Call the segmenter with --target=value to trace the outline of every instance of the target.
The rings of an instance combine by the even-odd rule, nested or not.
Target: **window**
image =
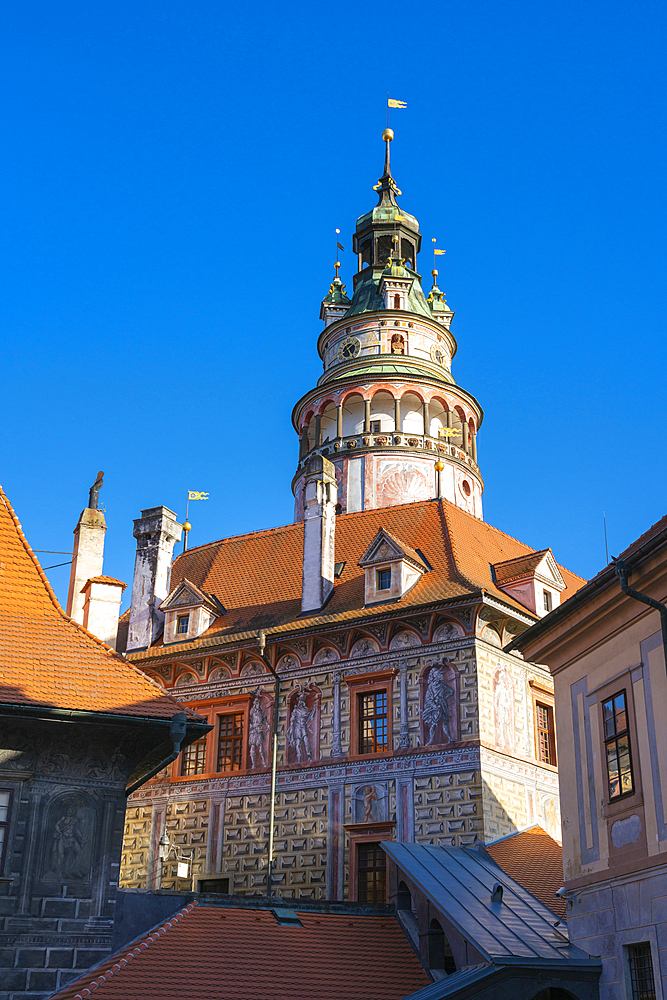
[[[381,434],[381,420],[375,420],[370,422],[370,429],[371,433],[376,434]]]
[[[401,299],[399,294],[395,294],[397,295],[394,295],[394,309],[400,309],[401,307]]]
[[[187,615],[179,615],[177,619],[177,623],[176,634],[187,634],[189,625],[189,614]]]
[[[0,873],[2,872],[8,834],[11,800],[12,792],[7,789],[0,789]]]
[[[236,714],[222,715],[219,719],[218,757],[217,771],[224,772],[241,770],[242,766],[243,734],[243,713],[234,713]]]
[[[202,774],[206,772],[206,737],[191,744],[183,751],[182,755],[181,776],[191,775]]]
[[[365,754],[381,752],[388,749],[388,733],[387,694],[385,690],[358,695],[359,703],[359,754]]]
[[[552,595],[548,590],[543,590],[543,603],[545,612],[550,612],[552,609]]]
[[[377,590],[389,590],[391,587],[391,568],[376,571],[377,573]]]
[[[556,766],[556,757],[555,734],[553,706],[536,701],[535,706],[536,734],[537,754],[539,762]]]
[[[370,903],[386,903],[386,857],[379,843],[370,843],[360,842],[357,846],[358,894],[358,901]]]
[[[634,786],[630,749],[629,732],[625,690],[602,703],[606,763],[608,779],[609,801],[634,793]]]
[[[632,994],[633,1000],[655,1000],[656,997],[650,943],[640,943],[628,946],[628,957]]]
[[[230,878],[220,878],[218,879],[207,879],[199,881],[198,891],[201,892],[229,894],[229,888]]]

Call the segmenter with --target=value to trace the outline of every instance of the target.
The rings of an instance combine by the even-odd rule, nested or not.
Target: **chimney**
[[[83,624],[85,598],[83,588],[87,580],[101,575],[103,567],[104,540],[106,529],[104,513],[98,509],[98,495],[103,483],[103,472],[99,472],[95,482],[89,493],[89,506],[82,511],[79,521],[74,531],[74,546],[66,613],[78,623]]]
[[[302,599],[302,612],[314,611],[324,606],[334,587],[335,546],[335,511],[337,500],[335,465],[320,455],[314,455],[307,459],[305,481]]]
[[[171,563],[175,544],[182,538],[182,526],[177,522],[175,513],[164,506],[160,506],[141,511],[141,517],[134,521],[134,536],[137,540],[137,546],[132,591],[127,650],[139,650],[148,648],[159,635],[164,621],[164,613],[159,610],[159,606],[169,593]]]
[[[107,576],[98,576],[88,580],[82,590],[84,597],[83,626],[112,648],[116,650],[118,623],[122,594],[126,587],[126,583]]]

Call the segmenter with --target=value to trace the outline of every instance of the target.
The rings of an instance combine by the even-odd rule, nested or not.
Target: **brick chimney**
[[[98,507],[98,493],[103,484],[103,473],[99,472],[96,481],[90,491],[88,507],[82,511],[79,521],[74,531],[74,544],[66,613],[78,623],[83,624],[85,598],[83,588],[87,580],[102,575],[103,566],[104,542],[106,527],[104,514]]]
[[[335,511],[337,500],[337,489],[334,464],[320,455],[314,455],[306,462],[305,483],[302,600],[302,612],[318,610],[325,604],[333,589],[335,560]]]
[[[134,521],[134,536],[137,540],[137,546],[132,591],[127,647],[128,651],[148,648],[159,635],[164,621],[164,613],[159,610],[159,606],[169,593],[170,575],[174,546],[182,537],[182,526],[177,522],[175,513],[164,506],[160,506],[141,511],[141,517]]]
[[[86,629],[116,650],[118,623],[122,594],[127,585],[116,579],[105,576],[98,576],[88,580],[83,588],[84,601],[83,624]]]

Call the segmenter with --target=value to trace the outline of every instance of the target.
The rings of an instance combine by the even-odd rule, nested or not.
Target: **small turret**
[[[404,267],[404,262],[397,252],[393,251],[381,276],[379,287],[379,293],[382,298],[385,309],[396,309],[405,310],[409,309],[408,300],[409,293],[415,279]]]
[[[351,301],[346,294],[345,286],[339,276],[340,262],[335,262],[335,276],[331,284],[329,292],[322,301],[320,313],[320,318],[324,321],[325,327],[344,316],[351,304]]]
[[[435,319],[449,329],[452,319],[454,315],[454,311],[450,310],[446,302],[445,293],[440,290],[437,282],[438,272],[436,268],[432,270],[433,283],[427,301]]]

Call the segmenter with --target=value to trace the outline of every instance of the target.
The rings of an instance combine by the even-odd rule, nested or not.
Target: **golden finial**
[[[339,276],[339,270],[341,266],[341,264],[338,260],[334,265],[335,269],[335,277],[338,278]]]
[[[192,526],[190,522],[186,520],[183,524],[182,527],[183,531],[187,533],[191,530]]]
[[[392,129],[387,128],[382,132],[382,137],[383,141],[388,142],[392,141],[394,137],[394,133]]]
[[[435,471],[440,472],[444,471],[444,464],[439,458],[434,464]]]

